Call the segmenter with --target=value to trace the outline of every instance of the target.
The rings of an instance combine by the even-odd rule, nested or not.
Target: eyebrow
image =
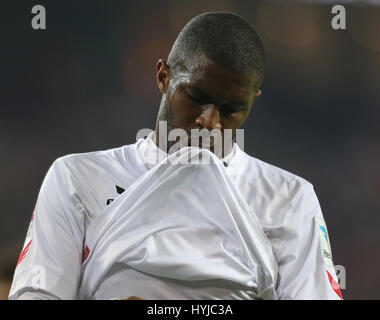
[[[184,87],[191,90],[193,90],[197,93],[195,94],[200,94],[202,101],[203,99],[209,101],[217,102],[218,106],[219,105],[237,106],[242,107],[247,106],[248,108],[248,104],[247,102],[235,101],[230,101],[223,99],[217,99],[195,86],[189,85]]]

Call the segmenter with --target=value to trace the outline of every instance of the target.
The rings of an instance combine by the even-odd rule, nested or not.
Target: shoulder
[[[237,177],[240,183],[241,189],[252,206],[256,214],[263,220],[264,224],[278,223],[284,219],[288,220],[299,219],[308,215],[320,205],[315,193],[313,184],[302,177],[283,169],[251,156],[244,152],[241,152],[241,159],[239,167],[239,173]]]
[[[260,183],[265,190],[274,192],[277,194],[281,193],[289,195],[301,190],[308,190],[313,189],[313,183],[298,175],[254,157],[244,152],[241,151],[242,168],[249,179],[252,179],[252,183]]]
[[[124,161],[129,148],[130,148],[134,145],[126,145],[120,147],[104,150],[95,151],[82,153],[78,153],[70,154],[59,157],[54,161],[53,165],[62,168],[67,168],[68,170],[77,171],[81,169],[89,168],[89,166],[95,169],[98,167],[107,167],[107,165],[113,165],[116,163],[120,163]]]
[[[112,168],[116,168],[122,164],[124,155],[130,145],[125,146],[106,150],[104,150],[82,153],[69,154],[56,158],[51,165],[45,177],[43,187],[47,184],[49,189],[59,189],[63,191],[71,189],[80,190],[81,186],[85,185],[87,180],[90,183],[95,180],[97,176],[101,176],[103,170],[109,170]]]
[[[96,214],[104,205],[108,198],[112,198],[115,186],[116,185],[126,186],[122,183],[127,180],[129,171],[133,171],[133,166],[129,165],[130,161],[130,150],[135,145],[131,144],[116,148],[82,153],[69,154],[57,158],[52,164],[47,173],[42,186],[42,193],[51,196],[55,194],[60,197],[66,197],[71,199],[75,202],[79,202],[85,207],[87,212],[91,215]]]
[[[89,152],[69,154],[58,158],[52,163],[52,168],[55,172],[59,172],[64,175],[72,176],[84,183],[92,184],[101,183],[101,181],[110,177],[121,175],[132,171],[135,163],[136,147],[136,143],[114,148]]]

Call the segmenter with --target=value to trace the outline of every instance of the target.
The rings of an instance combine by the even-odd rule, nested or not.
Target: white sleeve
[[[18,297],[18,300],[59,300],[58,298],[51,294],[44,293],[42,292],[35,291],[31,292],[26,292],[22,294]]]
[[[32,216],[25,242],[17,264],[10,292],[9,299],[16,299],[25,292],[43,292],[54,296],[60,299],[75,299],[80,275],[83,248],[84,226],[84,210],[78,194],[79,186],[77,181],[64,162],[64,158],[60,158],[53,163],[46,176],[40,190],[35,210]]]
[[[330,242],[320,205],[312,185],[310,185],[303,191],[287,214],[282,240],[277,248],[279,259],[279,278],[277,288],[277,293],[280,299],[313,300],[336,300],[343,299],[341,295],[335,270],[333,263]]]

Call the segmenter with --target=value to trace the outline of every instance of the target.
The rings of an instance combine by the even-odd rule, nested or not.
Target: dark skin
[[[210,61],[204,62],[189,68],[183,68],[174,75],[165,60],[159,59],[156,65],[158,89],[166,96],[166,100],[170,107],[171,116],[175,123],[175,127],[183,129],[189,133],[191,129],[200,129],[205,128],[209,130],[218,129],[222,130],[226,129],[230,129],[234,130],[240,128],[246,120],[255,102],[261,94],[261,90],[255,89],[256,77],[254,74],[247,75],[234,73]],[[156,125],[156,143],[158,146],[159,136],[158,122]],[[225,150],[225,156],[232,150]]]
[[[218,129],[222,130],[227,129],[238,129],[244,124],[255,102],[261,94],[261,90],[255,89],[256,79],[254,75],[246,75],[233,73],[211,62],[199,66],[195,66],[192,70],[183,70],[179,76],[171,77],[171,73],[170,68],[164,60],[160,59],[157,63],[156,67],[157,73],[157,83],[161,92],[168,95],[168,100],[172,117],[175,122],[175,127],[183,129],[188,132],[192,129],[200,129],[205,128],[209,130]],[[159,138],[158,123],[156,126],[156,144],[158,145]],[[141,298],[133,296],[124,299],[127,300],[145,300]],[[170,80],[174,82],[169,90],[170,84]]]

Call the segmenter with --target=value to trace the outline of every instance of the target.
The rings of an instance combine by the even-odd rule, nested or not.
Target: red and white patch
[[[332,287],[335,292],[340,298],[342,301],[343,299],[340,289],[339,284],[335,281],[330,273],[326,270],[329,280],[330,283]]]
[[[20,264],[25,258],[30,248],[32,242],[33,234],[33,228],[34,220],[35,210],[34,210],[32,215],[30,223],[28,229],[26,237],[23,248],[18,260],[16,267],[18,267]]]
[[[22,251],[19,257],[16,267],[20,266],[19,265],[24,259],[29,250],[30,246],[32,242],[32,240],[29,241],[29,242]]]

